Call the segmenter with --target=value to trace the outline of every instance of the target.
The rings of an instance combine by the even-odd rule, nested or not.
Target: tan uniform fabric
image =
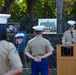
[[[37,36],[32,39],[28,41],[30,42],[28,42],[26,47],[25,50],[26,52],[30,52],[33,56],[39,55],[43,55],[50,51],[53,51],[54,50],[49,41],[46,39],[40,36]]]
[[[16,49],[12,43],[5,41],[0,41],[0,75],[2,75],[2,74],[7,72],[9,69],[9,65],[11,69],[12,68],[21,67],[22,65],[21,61],[20,60],[19,56]]]
[[[69,30],[65,31],[65,33],[63,35],[62,39],[66,41],[64,42],[68,42],[72,43],[71,31]],[[76,40],[76,30],[73,30],[73,38],[75,42]]]

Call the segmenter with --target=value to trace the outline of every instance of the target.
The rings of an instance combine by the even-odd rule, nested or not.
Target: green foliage
[[[76,7],[75,9],[76,5],[76,1],[75,0],[72,6],[72,10],[70,11],[70,15],[71,14],[73,19],[76,20]]]
[[[0,0],[0,6],[3,6],[4,4],[4,0]]]
[[[16,2],[13,4],[12,15],[12,19],[16,21],[22,19],[20,18],[24,18],[26,15],[26,4],[22,2]]]
[[[74,19],[75,17],[75,12],[76,14],[75,10],[76,0],[63,0],[63,19],[69,20],[70,19]]]
[[[36,0],[34,7],[34,20],[36,20],[40,18],[55,18],[56,16],[56,0]],[[12,17],[11,18],[16,21],[18,20],[22,20],[20,19],[24,18],[28,16],[26,15],[27,9],[26,0],[17,0],[12,4],[12,8],[8,10],[12,11],[11,12]],[[63,0],[63,9],[62,10],[63,14],[62,18],[67,20],[70,19],[76,19],[76,12],[75,8],[76,4],[76,0]],[[4,6],[4,1],[6,0],[0,0],[0,6]]]
[[[54,17],[55,19],[56,14],[55,16],[56,12],[54,7],[53,9],[53,5],[52,2],[54,1],[50,0],[37,0],[34,8],[35,9],[34,12],[35,18],[34,16],[35,19],[42,18],[53,18]],[[55,3],[55,5],[56,5],[56,4]]]

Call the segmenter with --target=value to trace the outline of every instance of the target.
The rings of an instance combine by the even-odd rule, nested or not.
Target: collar
[[[72,32],[75,32],[75,30],[72,30]],[[71,32],[71,30],[68,31]]]
[[[43,36],[37,35],[35,36],[37,37],[41,37]]]

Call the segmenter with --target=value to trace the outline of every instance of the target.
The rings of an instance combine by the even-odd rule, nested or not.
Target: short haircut
[[[0,41],[3,40],[7,40],[7,32],[6,25],[2,24],[0,24]]]
[[[38,36],[40,34],[44,31],[35,31]]]

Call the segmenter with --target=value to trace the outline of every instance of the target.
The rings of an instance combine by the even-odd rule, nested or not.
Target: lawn
[[[24,71],[19,75],[30,75],[31,72],[29,71]],[[57,75],[57,74],[56,70],[51,70],[50,73],[51,71],[50,75]]]

